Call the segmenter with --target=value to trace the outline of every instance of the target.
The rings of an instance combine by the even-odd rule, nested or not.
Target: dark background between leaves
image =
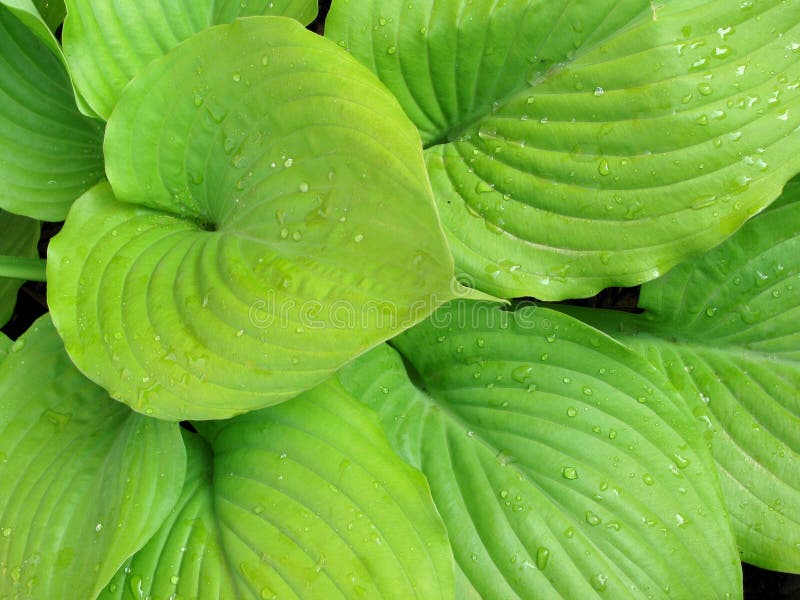
[[[764,570],[747,564],[743,564],[745,600],[800,600],[800,575],[795,575]],[[46,296],[46,284],[37,282],[28,282],[21,288],[13,316],[2,331],[14,340],[25,332],[36,319],[47,311]],[[593,298],[569,302],[574,304],[630,311],[635,311],[638,298],[638,288],[609,288]],[[45,223],[43,227],[39,250],[42,257],[46,256],[47,242],[60,230],[60,224]],[[322,35],[326,15],[330,6],[330,0],[320,0],[320,10],[318,18],[308,28]],[[56,33],[60,39],[60,30]]]

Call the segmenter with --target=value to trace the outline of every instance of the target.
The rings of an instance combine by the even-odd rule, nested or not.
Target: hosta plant
[[[226,0],[177,3],[161,0],[2,0],[0,9],[0,322],[10,324],[0,338],[0,598],[153,599],[320,598],[735,598],[743,596],[742,560],[766,569],[800,574],[800,331],[800,153],[800,5],[780,0],[412,0]],[[27,281],[46,282],[47,313],[34,319],[17,290]],[[606,305],[607,287],[638,285],[638,306]]]

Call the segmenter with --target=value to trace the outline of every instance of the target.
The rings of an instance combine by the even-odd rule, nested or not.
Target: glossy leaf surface
[[[9,213],[0,210],[0,256],[17,256],[27,258],[38,257],[37,244],[40,233],[40,226],[37,221]],[[17,279],[0,278],[0,326],[5,325],[11,316],[16,302],[17,293],[24,281]]]
[[[68,75],[53,47],[57,43],[38,16],[17,6],[25,3],[17,1],[10,6],[0,5],[0,100],[0,207],[9,211],[47,221],[63,220],[72,202],[103,176],[102,127],[99,123],[82,115],[78,110]],[[17,15],[25,16],[30,24],[23,23]],[[37,34],[28,27],[40,28]]]
[[[153,64],[128,87],[108,126],[105,148],[110,186],[98,186],[76,204],[62,232],[52,241],[48,258],[49,300],[56,324],[74,361],[87,375],[139,411],[170,419],[222,418],[289,399],[319,383],[354,356],[423,319],[438,304],[451,297],[452,264],[430,194],[416,131],[384,87],[343,51],[288,18],[256,17],[204,31]]]
[[[430,177],[457,267],[469,275],[479,289],[504,297],[532,296],[551,300],[589,296],[610,285],[632,285],[650,280],[687,257],[715,246],[780,194],[781,187],[800,167],[797,150],[800,120],[800,4],[781,0],[735,1],[565,0],[510,0],[505,2],[373,0],[362,2],[334,0],[325,33],[377,73],[397,97],[422,134]]]
[[[0,364],[0,560],[0,595],[13,598],[94,598],[122,564],[153,535],[179,496],[185,469],[185,453],[177,425],[147,418],[108,398],[105,392],[82,376],[71,363],[47,315],[11,346],[9,353]]]
[[[377,410],[395,450],[427,476],[437,507],[445,522],[462,577],[461,588],[465,597],[500,598],[674,597],[680,598],[740,596],[741,573],[711,456],[682,400],[651,364],[598,331],[558,312],[528,307],[512,313],[476,303],[459,302],[438,310],[431,319],[393,340],[411,370],[408,374],[398,353],[385,345],[352,362],[338,376],[345,388]]]
[[[149,0],[145,2],[131,2],[127,0],[66,0],[69,14],[64,27],[64,51],[78,89],[95,111],[107,121],[125,85],[147,65],[196,33],[214,25],[232,22],[235,18],[258,15],[285,16],[295,18],[307,25],[315,18],[318,8],[316,0],[201,0],[177,3],[170,0]]]
[[[800,183],[792,181],[777,205],[747,224],[729,240],[699,260],[679,266],[664,277],[643,287],[639,306],[646,311],[641,315],[628,315],[606,311],[570,311],[581,318],[599,326],[637,350],[666,373],[684,397],[710,438],[743,560],[765,568],[800,573],[800,410],[798,394],[800,381]]]
[[[373,413],[331,381],[287,403],[223,422],[200,424],[207,441],[188,435],[189,471],[180,502],[156,536],[123,567],[101,596],[103,600],[176,597],[215,600],[222,598],[350,599],[433,599],[453,597],[452,558],[444,529],[435,511],[424,478],[394,455]]]

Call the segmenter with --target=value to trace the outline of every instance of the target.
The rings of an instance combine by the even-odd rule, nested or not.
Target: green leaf
[[[225,422],[199,424],[209,443],[194,435],[188,438],[189,472],[180,501],[155,537],[120,570],[101,597],[105,600],[176,597],[209,600],[224,598],[336,599],[340,598],[429,599],[453,598],[452,556],[443,526],[433,506],[424,477],[403,463],[391,450],[373,412],[345,393],[336,382],[328,382],[292,401]]]
[[[114,0],[66,0],[69,14],[64,24],[63,37],[64,51],[76,86],[94,110],[107,121],[126,84],[150,63],[196,33],[217,24],[229,23],[238,17],[265,15],[293,17],[306,25],[315,19],[318,9],[317,0],[196,0],[184,3],[162,0],[142,2],[118,2]]]
[[[0,364],[0,516],[0,596],[20,598],[94,598],[122,564],[153,535],[178,499],[185,469],[185,453],[177,425],[143,417],[107,397],[104,391],[84,378],[72,365],[48,316],[44,316],[10,348],[10,354]]]
[[[5,212],[0,210],[0,256],[15,256],[29,258],[38,257],[37,245],[40,233],[40,225],[37,221]],[[0,326],[5,325],[11,317],[16,301],[17,294],[24,281],[19,279],[0,278]]]
[[[57,43],[39,17],[16,7],[6,7],[4,2],[0,7],[0,100],[0,207],[9,211],[47,221],[59,221],[64,219],[71,203],[103,176],[102,140],[103,128],[98,122],[84,116],[78,111],[68,75],[52,47],[41,40],[48,35],[57,48]],[[37,22],[44,33],[30,30]],[[24,23],[18,17],[29,17]]]
[[[13,341],[9,338],[4,333],[0,332],[0,364],[5,359],[9,351],[13,344]]]
[[[63,20],[62,12],[65,13],[66,9],[62,0],[36,0],[36,3],[32,0],[0,0],[0,4],[5,6],[47,47],[51,50],[56,57],[63,65],[64,69],[69,69],[60,42],[56,38],[53,31],[58,24],[53,25],[59,18]],[[93,119],[97,119],[97,114],[90,108],[70,80],[77,106],[80,113]]]
[[[51,30],[55,31],[63,22],[66,15],[66,8],[64,0],[35,0],[35,4],[42,18]]]
[[[325,32],[373,70],[395,94],[422,134],[433,188],[457,267],[472,277],[477,288],[502,297],[535,296],[546,300],[589,296],[610,285],[634,285],[654,278],[683,259],[714,247],[780,194],[781,187],[800,167],[797,150],[800,120],[800,4],[782,1],[682,0],[664,3],[647,0],[598,0],[593,2],[514,0],[504,2],[373,0],[358,3],[334,0]]]
[[[338,376],[344,387],[377,410],[396,452],[427,476],[435,503],[447,527],[457,563],[471,585],[482,598],[587,598],[603,592],[607,598],[650,597],[708,598],[741,596],[741,572],[711,456],[686,407],[664,376],[642,358],[601,333],[563,314],[530,306],[512,313],[479,303],[457,301],[436,312],[431,319],[393,340],[406,362],[408,374],[398,353],[384,345],[346,366]]]
[[[743,560],[765,568],[800,573],[800,417],[798,413],[798,390],[800,386],[800,215],[800,181],[791,182],[777,205],[747,224],[729,240],[699,260],[681,265],[660,279],[643,286],[640,301],[643,315],[629,315],[605,311],[565,309],[609,332],[644,355],[669,376],[699,420],[711,442]]]
[[[385,88],[343,51],[288,18],[254,17],[204,31],[152,64],[127,89],[108,126],[105,149],[110,186],[100,185],[77,201],[61,233],[51,242],[48,259],[49,304],[72,359],[86,374],[136,410],[171,420],[222,418],[289,399],[323,381],[348,360],[426,317],[437,305],[451,297],[452,264],[430,194],[416,132]]]
[[[58,59],[66,66],[60,44],[53,33],[52,29],[45,20],[39,8],[44,2],[35,2],[32,0],[0,0],[0,5],[2,5],[30,30],[45,46],[49,48]],[[54,2],[55,6],[59,2]]]

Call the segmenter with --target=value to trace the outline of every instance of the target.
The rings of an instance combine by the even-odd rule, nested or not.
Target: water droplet
[[[577,409],[573,407],[569,407],[566,412],[568,417],[573,418],[577,416],[578,415],[578,411]]]
[[[597,86],[594,91],[594,95],[598,97],[601,96],[602,96],[606,93],[605,92],[604,88]]]
[[[597,526],[602,522],[601,518],[591,511],[586,511],[585,518],[586,522],[591,526]]]
[[[593,395],[593,392],[592,388],[588,386],[584,386],[582,389],[582,391],[584,395],[589,396]]]
[[[727,56],[731,53],[731,48],[727,46],[720,46],[715,48],[713,56],[716,58],[723,58]]]
[[[302,182],[299,186],[299,190],[300,192],[305,193],[309,191],[309,184],[305,182]]]
[[[607,575],[599,573],[595,573],[591,578],[590,582],[592,586],[596,591],[601,592],[605,591],[607,588]]]
[[[710,96],[713,92],[713,88],[710,83],[706,82],[702,82],[697,85],[698,92],[704,96]]]
[[[545,547],[540,547],[537,549],[536,560],[536,564],[539,569],[543,571],[546,567],[550,556],[550,550]]]
[[[359,243],[362,241],[363,241],[364,237],[362,234],[358,234],[353,238],[354,240],[354,242]]]
[[[687,467],[690,463],[690,459],[678,454],[674,454],[673,458],[678,468],[683,469]]]
[[[103,527],[102,523],[97,523],[95,527],[95,531],[98,532],[100,532]]]
[[[527,365],[523,365],[515,368],[512,372],[512,379],[520,383],[524,384],[528,383],[532,380],[533,376],[533,367]]]
[[[714,205],[718,201],[718,196],[714,195],[705,195],[697,199],[691,206],[691,208],[697,210],[705,208]]]
[[[562,467],[562,478],[570,480],[575,480],[579,478],[576,468],[572,467]]]
[[[396,54],[397,50],[397,49],[394,45],[387,47],[386,52],[388,55],[392,55]]]
[[[293,159],[292,158],[288,158],[284,161],[284,165],[287,169],[288,168],[292,167],[293,163]]]
[[[655,481],[652,475],[648,473],[646,473],[642,475],[642,479],[645,484],[649,486],[650,486],[654,485]]]
[[[237,83],[241,81],[241,77],[240,73],[234,73],[232,77],[233,81]]]
[[[482,180],[477,183],[475,187],[475,191],[479,193],[489,193],[494,191],[494,185]]]
[[[507,450],[503,449],[498,452],[495,457],[498,462],[502,466],[506,466],[515,463],[517,459]]]
[[[609,163],[607,159],[602,159],[598,164],[597,168],[598,172],[601,176],[608,176],[610,173],[610,168]]]

